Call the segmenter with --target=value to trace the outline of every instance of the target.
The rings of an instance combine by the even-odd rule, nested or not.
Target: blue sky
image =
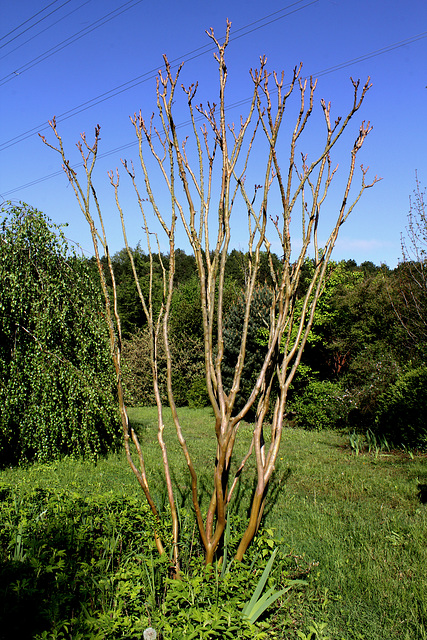
[[[149,116],[155,105],[155,74],[162,65],[163,52],[173,61],[184,61],[183,82],[200,81],[200,100],[217,99],[216,68],[205,30],[213,26],[218,37],[224,35],[226,18],[233,22],[227,60],[229,73],[228,100],[233,103],[250,97],[249,68],[258,66],[261,53],[267,56],[269,69],[284,70],[288,79],[294,66],[303,61],[303,76],[319,76],[314,106],[318,110],[321,97],[332,102],[333,115],[344,114],[352,99],[350,76],[365,81],[369,74],[373,85],[349,135],[347,146],[356,133],[361,120],[370,120],[374,128],[363,148],[359,161],[370,168],[371,179],[377,173],[383,180],[366,193],[343,228],[334,253],[334,259],[369,260],[394,267],[401,256],[400,235],[405,229],[416,170],[422,185],[427,185],[427,3],[423,0],[408,3],[395,0],[305,0],[298,2],[271,0],[267,3],[248,1],[184,2],[137,0],[35,0],[13,3],[2,0],[0,42],[1,127],[0,146],[0,192],[2,200],[24,201],[45,212],[56,224],[69,223],[65,235],[91,253],[89,233],[64,174],[51,176],[60,170],[59,157],[43,145],[36,133],[44,130],[48,119],[58,116],[58,127],[72,160],[78,161],[74,146],[83,130],[90,136],[96,123],[101,125],[101,155],[96,178],[110,236],[110,249],[114,252],[123,246],[106,171],[119,165],[121,157],[138,160],[129,116],[140,109]],[[123,195],[132,246],[143,236],[135,203]],[[334,160],[345,170],[348,155],[338,153]],[[247,104],[229,110],[231,118],[237,120]],[[244,248],[237,224],[235,246]],[[310,152],[317,134],[313,131],[313,139],[307,138],[307,148]],[[187,118],[178,111],[177,120]]]

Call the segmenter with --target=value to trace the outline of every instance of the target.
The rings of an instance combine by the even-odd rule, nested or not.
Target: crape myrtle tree
[[[137,276],[136,283],[150,330],[151,364],[158,417],[158,438],[168,496],[173,535],[172,552],[175,570],[179,574],[179,526],[167,447],[164,438],[163,406],[158,388],[157,353],[162,342],[166,353],[168,399],[177,436],[190,473],[193,507],[207,564],[212,563],[221,541],[238,480],[251,454],[256,458],[256,482],[247,523],[236,552],[236,560],[241,560],[260,524],[280,444],[288,389],[299,365],[322,289],[327,266],[340,228],[367,187],[373,186],[365,181],[367,171],[362,167],[360,185],[350,201],[350,190],[356,169],[356,158],[370,130],[370,123],[362,122],[349,153],[342,195],[327,239],[320,245],[318,231],[321,210],[335,173],[331,155],[363,101],[370,85],[368,80],[363,87],[353,80],[353,97],[347,116],[332,120],[330,104],[320,100],[324,130],[323,143],[315,160],[300,154],[299,143],[313,113],[316,82],[300,78],[301,65],[295,69],[287,86],[282,75],[268,73],[264,56],[258,69],[249,71],[254,90],[246,113],[237,124],[227,121],[226,92],[228,73],[225,57],[230,31],[230,22],[222,44],[211,29],[207,34],[217,48],[214,56],[218,65],[219,103],[196,103],[198,83],[179,87],[182,64],[174,74],[166,55],[157,79],[157,113],[147,120],[141,112],[130,118],[138,141],[142,180],[139,184],[133,163],[123,160],[123,171],[134,187],[146,234],[146,250],[152,266],[160,237],[153,232],[163,233],[169,245],[169,265],[163,267],[163,304],[155,316],[150,292],[144,296]],[[213,411],[216,448],[212,457],[212,492],[206,511],[199,502],[198,477],[173,395],[171,354],[169,344],[169,321],[175,273],[176,234],[179,223],[183,227],[195,257],[201,305],[206,386]],[[82,180],[71,166],[54,118],[50,123],[57,141],[45,143],[61,155],[63,166],[90,227],[104,293],[114,359],[127,458],[143,490],[155,517],[159,517],[147,478],[143,452],[136,433],[129,425],[121,384],[121,345],[120,324],[114,297],[110,300],[101,263],[101,251],[109,252],[101,208],[92,178],[99,147],[100,129],[97,125],[93,143],[83,133],[78,144],[86,174]],[[224,349],[224,296],[226,264],[234,230],[242,228],[242,210],[247,216],[247,259],[244,287],[244,315],[232,383],[225,388],[223,377]],[[251,305],[255,294],[261,251],[267,252],[271,280],[270,289],[271,301],[267,317],[269,336],[264,358],[242,406],[235,408],[244,369]],[[238,428],[250,411],[254,414],[252,431],[247,441],[247,454],[231,466],[236,438],[248,436]],[[296,304],[301,270],[310,249],[315,264],[302,304]],[[192,135],[180,138],[175,117],[176,104],[181,98],[187,103]],[[288,101],[295,92],[299,97],[296,119],[287,142],[281,129]],[[124,242],[128,246],[119,186],[121,177],[118,170],[109,174],[123,228]],[[300,242],[292,244],[291,219],[300,210]],[[262,170],[258,170],[255,189],[246,178],[256,157],[257,168],[264,153]],[[160,527],[153,532],[159,554],[167,551]],[[276,267],[271,256],[272,241],[280,243],[280,264]],[[158,200],[167,188],[170,199],[170,212],[166,212]],[[163,184],[153,180],[148,158],[155,162]],[[265,420],[269,411],[270,421],[267,430]],[[132,452],[137,451],[139,468]]]
[[[66,455],[83,456],[95,459],[101,454],[120,446],[120,419],[117,408],[115,379],[107,330],[103,317],[103,307],[99,289],[90,274],[86,261],[78,257],[69,247],[62,230],[41,213],[28,205],[8,203],[0,213],[0,465],[34,461],[46,461]]]

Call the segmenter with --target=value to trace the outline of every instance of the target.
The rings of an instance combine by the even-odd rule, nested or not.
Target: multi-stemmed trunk
[[[241,561],[260,524],[281,441],[288,390],[298,368],[324,284],[328,263],[340,228],[365,189],[375,183],[366,184],[363,166],[361,186],[349,204],[349,194],[354,174],[356,156],[371,128],[363,122],[349,156],[349,167],[341,201],[325,242],[319,245],[318,230],[320,211],[335,173],[330,154],[360,106],[369,87],[369,79],[359,92],[359,83],[353,81],[354,101],[346,117],[331,123],[330,105],[321,100],[325,127],[323,147],[312,163],[303,155],[297,160],[300,135],[306,130],[312,112],[316,82],[300,79],[301,66],[295,69],[285,91],[284,77],[266,72],[266,58],[260,58],[260,69],[250,72],[254,87],[247,114],[238,124],[228,123],[225,96],[228,74],[225,57],[230,31],[229,22],[224,43],[220,44],[211,30],[208,34],[217,47],[215,56],[219,70],[219,104],[195,105],[197,84],[184,89],[193,135],[180,141],[174,115],[177,87],[182,65],[174,76],[165,56],[165,73],[159,72],[157,83],[157,119],[145,120],[140,112],[131,119],[139,145],[139,158],[144,184],[140,188],[132,162],[122,161],[125,173],[129,176],[140,208],[150,264],[148,297],[143,295],[126,234],[125,219],[119,197],[119,171],[109,174],[122,224],[124,238],[150,334],[152,378],[158,413],[158,439],[165,477],[173,536],[172,555],[175,575],[179,575],[179,528],[168,452],[164,437],[163,405],[159,389],[157,353],[161,341],[166,354],[168,399],[176,432],[190,474],[192,502],[207,565],[213,562],[225,530],[229,509],[237,483],[250,455],[256,455],[256,486],[252,500],[249,519],[235,557]],[[181,223],[195,257],[199,283],[203,326],[206,385],[213,410],[216,439],[215,462],[212,471],[212,492],[207,512],[203,514],[199,499],[198,478],[184,435],[172,388],[172,358],[169,343],[169,320],[175,273],[176,228]],[[121,380],[121,333],[114,276],[101,209],[92,179],[98,151],[99,125],[95,130],[95,140],[91,146],[83,133],[79,146],[87,179],[84,186],[67,157],[54,119],[51,124],[58,146],[43,141],[61,154],[63,165],[91,231],[103,292],[113,360],[116,368],[118,393],[127,459],[140,484],[158,524],[160,519],[149,487],[142,448],[134,430],[129,427]],[[224,294],[226,261],[236,226],[241,233],[242,210],[247,218],[247,271],[242,295],[244,314],[240,345],[231,387],[225,390],[223,378],[224,350]],[[253,388],[240,410],[235,407],[241,385],[252,302],[257,288],[261,252],[267,253],[271,279],[271,300],[266,354]],[[230,469],[236,439],[243,436],[238,427],[249,413],[255,415],[253,431],[234,476]],[[294,129],[286,146],[282,138],[281,127],[287,103],[295,90],[299,90],[299,104]],[[152,301],[153,259],[157,252],[163,275],[163,303],[155,315]],[[153,168],[146,156],[150,156],[169,194],[171,210],[166,216],[158,202]],[[297,299],[302,269],[310,251],[314,266],[312,279],[302,300]],[[299,249],[291,244],[291,218],[300,207],[302,233]],[[247,176],[262,153],[264,158],[253,188],[247,186]],[[159,234],[166,235],[169,257],[167,268],[161,258]],[[108,290],[99,248],[106,256],[112,284],[112,296]],[[159,529],[155,524],[153,535],[160,555],[166,551]],[[281,261],[277,268],[272,258],[272,242],[280,246]],[[264,433],[266,415],[270,415],[269,438]],[[139,466],[134,462],[131,443],[136,450]],[[153,213],[150,220],[146,211],[147,201]],[[284,171],[280,159],[284,155],[287,165]],[[196,122],[203,120],[200,130]]]

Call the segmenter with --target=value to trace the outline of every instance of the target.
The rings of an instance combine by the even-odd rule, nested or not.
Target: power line
[[[120,15],[131,8],[142,2],[143,0],[129,0],[119,7],[100,18],[87,27],[79,31],[32,60],[18,68],[3,78],[0,79],[0,86],[4,85],[35,66],[68,46],[103,25]]]
[[[356,63],[387,53],[404,46],[412,44],[417,41],[427,37],[427,31],[410,37],[404,40],[392,44],[350,60],[328,68],[314,74],[315,77],[320,77],[327,74],[341,69]]]
[[[156,77],[158,70],[158,66],[132,79],[80,104],[56,117],[58,123],[68,119],[86,110]],[[301,4],[304,0],[298,0],[277,11],[267,15],[236,30],[230,40],[233,41],[267,25],[279,20],[318,2],[320,0],[312,0],[304,5],[279,16],[276,15]],[[44,122],[0,144],[0,151],[3,151],[16,144],[39,132],[47,130],[50,127]],[[171,65],[175,66],[183,60],[187,62],[215,49],[214,44],[208,43],[170,61]],[[263,24],[258,24],[270,18],[274,18]],[[253,29],[247,30],[257,24],[259,25]]]
[[[0,46],[1,49],[6,46],[15,40],[41,22],[64,6],[72,0],[66,0],[65,2],[42,18],[33,24],[28,27],[5,43]],[[33,16],[1,38],[0,37],[0,41],[15,31],[51,6],[59,0],[55,0],[53,2],[43,9],[38,12]]]
[[[383,54],[389,53],[394,50],[413,43],[427,37],[427,31],[426,31],[382,48],[357,57],[319,71],[313,76],[318,77],[326,75]],[[48,175],[7,191],[2,194],[3,197],[7,196],[21,190],[40,183],[64,173],[60,170]],[[118,152],[136,145],[138,141],[133,141],[98,155],[99,159],[105,158]],[[231,109],[249,102],[251,98],[246,98],[227,106],[227,110]],[[186,121],[177,125],[178,129],[188,125],[190,121]],[[73,168],[81,166],[79,162]],[[44,126],[43,130],[49,127]],[[238,30],[242,31],[245,27]],[[203,49],[203,46],[198,49]]]
[[[48,30],[80,9],[87,4],[94,0],[87,0],[77,7],[46,27],[17,46],[9,51],[7,53],[0,57],[0,61],[5,58],[29,42],[33,40],[43,33]]]
[[[427,37],[427,31],[409,38],[366,54],[360,56],[320,71],[314,75],[317,77],[323,76],[353,65],[359,62],[364,61],[382,54],[388,53],[396,49],[417,41],[423,38]],[[48,175],[2,193],[2,197],[5,197],[23,189],[30,187],[57,176],[62,175],[64,171],[60,170]],[[138,145],[138,141],[133,141],[116,148],[103,153],[97,157],[100,159],[107,157],[125,149]],[[250,102],[251,98],[246,98],[231,104],[227,106],[227,110],[237,107]],[[177,125],[176,128],[181,128],[186,126],[192,122],[188,120]],[[82,165],[78,163],[72,167],[75,169]],[[195,121],[201,120],[203,116],[198,116]]]
[[[4,35],[0,37],[0,41],[4,39],[13,33],[18,29],[26,24],[38,15],[47,9],[54,4],[60,0],[55,0],[48,5],[26,20],[22,23]]]

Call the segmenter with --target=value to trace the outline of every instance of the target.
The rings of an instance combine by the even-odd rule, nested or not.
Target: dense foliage
[[[268,558],[266,553],[259,552],[260,548],[270,549],[275,544],[272,531],[261,533],[245,565],[215,568],[215,578],[204,566],[198,545],[194,544],[191,520],[184,508],[181,513],[183,536],[183,561],[185,568],[180,581],[170,579],[170,561],[166,555],[158,556],[149,534],[150,509],[137,498],[101,493],[85,496],[74,491],[42,488],[15,490],[4,484],[0,489],[0,619],[1,623],[0,638],[41,639],[54,638],[142,638],[144,630],[154,627],[164,640],[243,638],[261,639],[267,637],[266,628],[270,629],[269,638],[279,638],[277,621],[251,623],[242,616],[242,608],[251,598]],[[299,589],[306,582],[290,579],[292,559],[282,554],[269,578],[279,587]],[[229,531],[228,536],[228,550],[231,554],[238,541],[238,531]],[[282,612],[282,618],[287,619],[287,607]],[[277,613],[277,606],[269,612]],[[237,518],[233,526],[239,526]]]
[[[312,331],[288,399],[288,422],[309,429],[333,428],[363,434],[371,432],[383,437],[392,446],[427,447],[424,432],[416,426],[406,429],[404,416],[408,397],[399,393],[402,421],[395,421],[392,429],[386,423],[388,414],[384,408],[385,398],[394,393],[394,385],[424,364],[425,344],[408,332],[395,308],[402,295],[402,265],[392,271],[385,266],[379,267],[368,261],[358,266],[354,260],[331,263],[323,293],[316,309]],[[173,385],[178,405],[202,406],[208,402],[203,380],[204,372],[200,295],[194,272],[194,259],[179,250],[176,256],[178,274],[172,304],[170,327],[170,342],[173,359]],[[247,256],[233,249],[226,266],[228,286],[226,290],[224,382],[230,389],[238,354],[244,307],[241,291],[247,265]],[[266,265],[260,277],[251,312],[244,373],[236,409],[242,405],[251,390],[268,342],[265,314],[269,312],[268,270]],[[128,397],[129,403],[148,405],[154,402],[150,379],[148,338],[143,321],[124,343]],[[309,282],[313,266],[307,259],[295,304],[300,304]],[[166,401],[166,363],[160,352],[159,368],[162,396]],[[128,293],[131,286],[128,274],[123,285]],[[118,256],[122,266],[126,263],[121,252]],[[118,287],[120,292],[123,283],[118,279]],[[119,302],[126,298],[119,293]],[[416,393],[421,394],[421,386]]]
[[[2,465],[35,460],[44,461],[65,455],[81,455],[95,458],[100,454],[117,447],[120,441],[120,431],[114,393],[115,381],[98,292],[90,275],[86,262],[70,251],[63,232],[52,224],[43,214],[25,204],[2,209],[0,241],[0,404],[0,461]]]
[[[423,366],[416,369],[410,369],[399,377],[395,384],[389,386],[378,400],[378,408],[375,419],[375,431],[381,436],[393,443],[398,443],[408,447],[418,447],[423,449],[427,448],[427,367]]]

